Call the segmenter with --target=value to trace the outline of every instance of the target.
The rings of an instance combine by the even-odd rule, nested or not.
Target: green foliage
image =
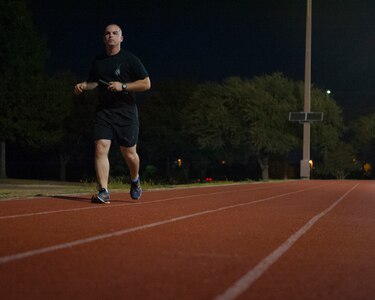
[[[351,144],[346,144],[341,141],[336,149],[332,149],[328,152],[326,154],[324,162],[319,164],[314,172],[315,174],[328,178],[345,179],[350,173],[355,171],[359,171],[361,168],[360,164],[356,161],[355,156],[355,152]]]
[[[237,135],[238,123],[236,119],[232,117],[232,99],[225,87],[215,83],[209,83],[198,86],[188,104],[184,112],[185,130],[187,134],[195,139],[201,149],[212,151],[224,151],[227,145],[230,145],[238,141]]]
[[[286,78],[280,73],[255,77],[251,82],[252,88],[249,92],[246,101],[242,101],[238,113],[242,118],[241,127],[247,129],[244,136],[244,142],[249,145],[254,152],[261,155],[276,154],[282,155],[287,153],[298,145],[298,140],[295,135],[295,129],[292,124],[288,121],[288,113],[294,109],[298,100],[295,95],[294,83]]]
[[[275,154],[282,155],[298,146],[298,140],[295,133],[295,129],[288,121],[288,114],[297,104],[298,100],[295,94],[296,90],[293,82],[285,78],[282,74],[276,73],[256,78],[251,80],[235,77],[229,78],[221,84],[213,83],[201,84],[194,93],[186,109],[185,118],[185,129],[201,150],[214,152],[216,158],[224,158],[230,162],[240,161],[245,163],[250,155],[256,155],[265,171],[264,176],[268,176],[268,154]]]
[[[45,41],[41,39],[35,30],[31,14],[27,9],[25,1],[19,0],[15,1],[9,0],[3,0],[0,4],[0,35],[2,43],[0,45],[0,62],[0,72],[1,76],[7,75],[8,83],[11,83],[12,79],[18,79],[17,82],[23,84],[29,81],[28,77],[38,75],[43,71],[45,61],[47,54],[47,50]]]
[[[154,87],[154,92],[151,97],[145,104],[140,106],[140,134],[139,149],[142,155],[142,160],[146,165],[149,163],[156,166],[158,171],[153,174],[169,181],[171,176],[173,163],[177,158],[181,158],[185,161],[192,157],[195,148],[192,142],[183,132],[183,121],[184,107],[189,103],[191,94],[194,90],[195,84],[191,82],[174,82],[170,81],[161,83]],[[188,168],[188,164],[184,164],[183,168]]]
[[[25,121],[32,121],[23,114],[32,110],[34,103],[30,102],[30,98],[35,88],[39,81],[39,77],[43,70],[45,61],[47,57],[47,50],[45,42],[40,38],[34,28],[30,12],[27,10],[25,1],[16,1],[6,0],[0,2],[0,40],[1,38],[0,48],[0,140],[5,141],[10,141],[25,135],[27,131],[33,128],[33,123],[30,127]]]
[[[35,30],[30,12],[27,9],[25,1],[21,0],[4,0],[0,2],[0,113],[0,142],[4,145],[8,142],[23,139],[33,127],[33,115],[31,118],[29,113],[33,108],[33,104],[30,100],[30,96],[38,79],[44,68],[44,64],[47,57],[47,50],[46,43],[40,38]],[[5,153],[3,153],[1,159],[0,178],[6,178],[5,161]]]
[[[363,116],[355,120],[351,123],[349,128],[349,132],[351,143],[355,149],[358,156],[357,158],[363,162],[375,162],[375,113],[367,116]]]
[[[19,121],[23,126],[27,126],[28,130],[22,135],[27,144],[34,147],[51,147],[60,142],[64,134],[64,122],[70,114],[72,109],[72,87],[73,77],[69,74],[60,74],[50,78],[39,77],[37,82],[35,83],[33,92],[28,96],[31,105],[23,113],[24,119]]]
[[[61,74],[62,78],[63,87],[61,87],[65,100],[65,109],[59,113],[66,116],[60,120],[62,121],[59,125],[59,131],[61,135],[60,139],[54,144],[54,148],[58,150],[60,161],[60,179],[65,181],[66,171],[66,167],[69,161],[73,158],[75,159],[75,164],[81,166],[81,168],[88,156],[89,158],[93,152],[93,133],[95,109],[97,100],[95,91],[89,91],[78,96],[73,96],[72,90],[74,78],[69,74]],[[88,176],[87,171],[82,171],[81,176]],[[90,178],[92,172],[88,171]]]
[[[280,74],[276,73],[269,76],[257,77],[252,80],[236,78],[229,78],[222,85],[211,83],[201,85],[194,94],[186,113],[187,130],[197,139],[198,144],[202,149],[223,150],[227,149],[236,152],[245,150],[247,154],[254,153],[285,153],[296,147],[297,143],[293,128],[287,119],[288,113],[296,106],[297,100],[294,94],[294,84]]]
[[[163,152],[168,155],[174,156],[180,154],[185,147],[186,141],[185,137],[181,135],[183,110],[193,90],[193,83],[187,82],[164,82],[154,89],[156,90],[146,104],[140,107],[140,118],[142,139],[141,146],[156,157]]]
[[[324,153],[332,151],[336,149],[342,135],[344,129],[343,118],[341,109],[331,97],[328,97],[326,93],[322,90],[317,88],[313,88],[311,92],[311,110],[317,112],[323,112],[323,122],[312,123],[311,130],[312,147],[313,151],[320,153],[320,156],[324,156]]]

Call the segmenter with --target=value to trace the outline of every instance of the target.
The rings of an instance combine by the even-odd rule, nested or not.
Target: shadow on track
[[[91,203],[91,196],[89,196],[89,198],[80,197],[74,196],[52,196],[51,198],[59,199],[64,200],[72,201],[87,202]]]
[[[71,196],[63,196],[59,195],[61,196],[51,196],[51,198],[59,199],[63,200],[74,201],[84,202],[91,203],[91,196],[88,196],[88,198],[83,197]],[[115,203],[119,204],[124,203],[138,203],[138,201],[131,200],[115,199],[111,199],[111,203],[115,204]],[[98,205],[97,203],[96,205]],[[101,205],[100,203],[99,205]]]

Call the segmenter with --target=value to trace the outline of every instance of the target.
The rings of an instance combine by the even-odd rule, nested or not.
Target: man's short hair
[[[109,24],[105,27],[105,31],[107,27],[112,26],[117,26],[118,27],[121,34],[122,36],[122,31],[121,27],[117,24],[113,23]]]

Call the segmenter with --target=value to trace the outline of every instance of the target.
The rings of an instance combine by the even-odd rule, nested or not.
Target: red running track
[[[128,193],[111,194],[113,199],[110,205],[91,204],[89,195],[68,196],[0,201],[0,299],[222,299],[375,299],[375,184],[370,181],[320,181],[312,180],[274,183],[246,184],[199,188],[145,191],[140,202],[129,201]]]

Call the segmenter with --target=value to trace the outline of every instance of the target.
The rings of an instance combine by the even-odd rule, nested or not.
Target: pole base
[[[300,163],[300,178],[303,179],[310,179],[310,165],[309,160],[301,160]]]

